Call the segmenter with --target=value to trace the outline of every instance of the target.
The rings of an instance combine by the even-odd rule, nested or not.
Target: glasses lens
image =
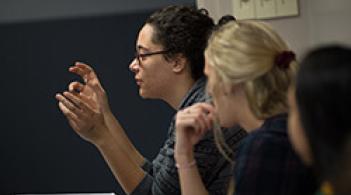
[[[135,60],[136,58],[138,62],[140,65],[142,60],[144,60],[142,59],[146,57],[155,55],[160,54],[165,54],[169,52],[165,50],[162,51],[159,51],[146,53],[140,54],[139,51],[136,51],[135,54]]]

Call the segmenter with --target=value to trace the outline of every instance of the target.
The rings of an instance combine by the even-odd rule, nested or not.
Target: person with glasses
[[[136,83],[139,87],[140,97],[163,100],[176,110],[180,110],[197,102],[205,101],[208,97],[205,92],[206,79],[203,74],[204,60],[204,51],[209,36],[214,26],[213,20],[209,17],[206,11],[183,6],[170,6],[153,13],[147,20],[137,36],[135,58],[131,63],[129,67],[134,74]],[[101,153],[118,181],[127,194],[141,194],[166,195],[180,194],[180,186],[174,159],[175,127],[173,118],[170,122],[167,139],[155,159],[151,162],[143,157],[130,141],[121,125],[112,113],[108,104],[107,95],[92,68],[88,65],[78,62],[68,70],[81,76],[85,83],[73,82],[69,86],[69,91],[56,95],[61,110],[68,120],[73,129],[84,139],[95,145]],[[198,163],[201,176],[206,186],[212,194],[225,194],[228,180],[231,176],[230,164],[218,151],[214,143],[212,134],[207,134],[195,147],[194,152]],[[227,142],[233,149],[246,133],[237,127],[231,130],[224,130]]]

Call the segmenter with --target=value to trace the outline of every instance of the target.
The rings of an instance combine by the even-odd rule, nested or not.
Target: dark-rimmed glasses
[[[137,59],[138,63],[138,64],[142,64],[141,63],[144,59],[144,58],[149,56],[161,54],[165,54],[169,52],[169,50],[160,50],[162,51],[149,52],[143,53],[139,53],[137,50],[135,53],[135,59]]]

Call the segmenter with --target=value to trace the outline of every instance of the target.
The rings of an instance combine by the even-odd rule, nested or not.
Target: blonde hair
[[[216,72],[217,81],[214,87],[214,93],[225,84],[230,84],[226,86],[242,85],[249,105],[250,109],[257,118],[263,120],[280,113],[287,112],[287,92],[291,83],[296,70],[297,64],[293,59],[287,67],[279,67],[276,63],[277,56],[283,52],[290,50],[287,45],[277,33],[266,23],[255,21],[232,21],[224,25],[214,32],[209,39],[208,46],[205,52],[206,59],[208,63]],[[221,129],[216,125],[214,131],[215,141],[219,150],[234,168],[234,163],[230,158],[232,152],[224,141]],[[233,194],[235,187],[234,177],[229,182],[228,194]]]
[[[297,64],[295,60],[291,61],[287,68],[278,67],[275,63],[276,57],[283,52],[290,50],[287,45],[277,33],[267,24],[263,22],[253,21],[233,21],[226,24],[214,32],[210,38],[208,44],[205,54],[209,63],[208,64],[213,67],[218,76],[218,83],[228,84],[232,86],[239,84],[243,86],[251,110],[257,118],[263,120],[270,117],[287,111],[287,92],[293,76],[295,74]]]

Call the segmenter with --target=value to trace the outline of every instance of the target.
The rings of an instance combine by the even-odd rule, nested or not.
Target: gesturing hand
[[[69,71],[78,75],[81,76],[84,81],[85,85],[78,82],[74,82],[70,83],[69,87],[69,91],[72,92],[79,92],[80,95],[85,97],[88,101],[89,105],[95,108],[101,109],[101,111],[105,111],[109,110],[108,98],[96,74],[92,68],[90,66],[80,62],[78,62],[74,64],[76,65],[69,68]]]
[[[69,88],[69,92],[65,92],[62,94],[57,94],[56,98],[59,102],[59,107],[67,119],[72,128],[84,139],[95,144],[99,144],[102,141],[104,136],[110,136],[106,126],[104,119],[104,111],[109,110],[108,102],[107,97],[104,90],[101,85],[95,73],[91,67],[85,64],[77,63],[72,67],[68,70],[79,75],[83,78],[85,84],[74,82],[70,83]]]

